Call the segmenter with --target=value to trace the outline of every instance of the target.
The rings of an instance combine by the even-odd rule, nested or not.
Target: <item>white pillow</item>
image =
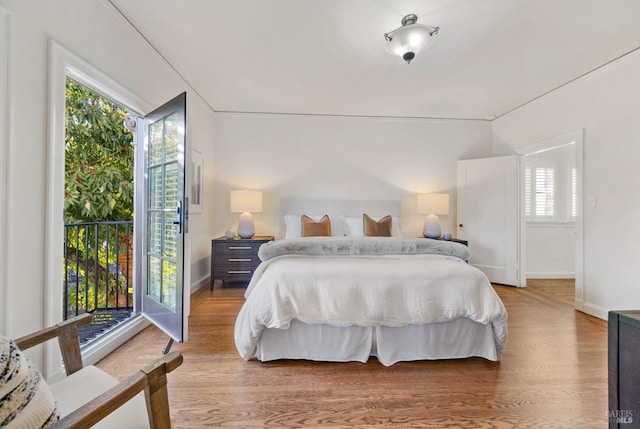
[[[288,214],[284,216],[285,226],[285,239],[290,238],[300,238],[302,233],[301,228],[301,215]],[[345,236],[345,217],[342,215],[333,215],[335,216],[330,216],[331,236]],[[307,215],[315,221],[319,221],[324,215]]]
[[[363,217],[345,217],[345,235],[349,236],[360,237],[364,237]],[[399,223],[399,219],[396,217],[392,217],[391,236],[396,237],[401,236]],[[379,221],[383,216],[379,217],[370,217],[376,221]]]

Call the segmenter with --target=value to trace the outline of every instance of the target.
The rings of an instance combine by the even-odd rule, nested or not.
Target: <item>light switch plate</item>
[[[591,196],[587,198],[587,207],[590,208],[595,208],[597,205],[597,199],[595,196]]]

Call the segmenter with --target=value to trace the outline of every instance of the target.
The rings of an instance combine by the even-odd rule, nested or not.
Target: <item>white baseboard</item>
[[[575,309],[590,315],[604,320],[608,320],[608,310],[598,306],[575,299]]]
[[[194,293],[201,288],[205,286],[209,287],[210,281],[210,275],[208,274],[193,282],[191,284],[190,289],[190,293],[192,294]]]
[[[571,279],[575,278],[575,272],[526,272],[526,278],[535,279]]]

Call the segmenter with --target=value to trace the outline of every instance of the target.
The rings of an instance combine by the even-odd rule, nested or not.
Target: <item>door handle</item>
[[[176,212],[177,210],[177,220],[172,221],[172,224],[177,225],[178,225],[178,234],[182,234],[182,201],[178,201],[177,207]]]
[[[463,228],[464,226],[462,223],[458,225],[458,227]]]

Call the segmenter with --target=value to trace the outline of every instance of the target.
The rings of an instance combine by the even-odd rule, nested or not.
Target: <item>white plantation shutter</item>
[[[574,164],[553,159],[537,159],[526,162],[523,167],[524,195],[524,216],[526,221],[533,222],[551,222],[568,223],[575,222],[577,213],[577,172]]]
[[[524,202],[525,218],[533,221],[540,220],[548,221],[554,220],[557,215],[556,204],[556,168],[552,167],[541,167],[529,165],[525,166],[524,189],[525,195]]]
[[[555,187],[554,183],[555,169],[546,167],[537,167],[535,170],[535,217],[554,217],[554,201]]]

